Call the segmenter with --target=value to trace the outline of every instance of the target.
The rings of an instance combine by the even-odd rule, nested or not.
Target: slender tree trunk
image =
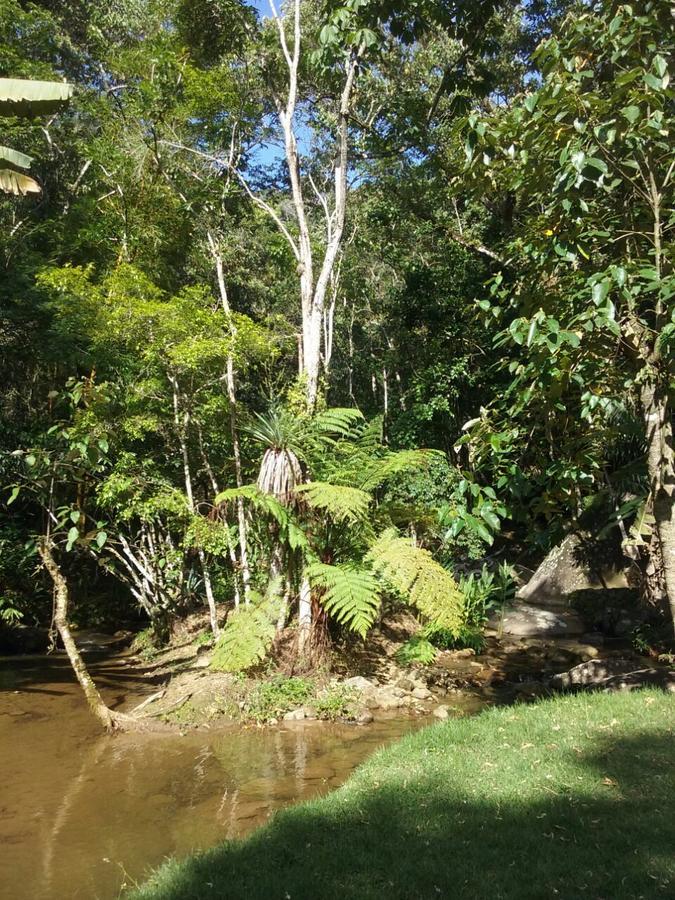
[[[670,406],[668,392],[649,381],[642,388],[641,397],[646,429],[647,449],[647,460],[656,530],[659,540],[662,558],[664,583],[675,632],[675,460]]]
[[[243,484],[239,436],[237,424],[237,404],[236,387],[233,355],[230,351],[227,358],[226,367],[226,379],[229,408],[230,428],[233,447],[233,454],[236,484],[239,489]],[[250,602],[250,568],[248,559],[247,526],[243,498],[239,497],[237,501],[237,518],[239,537],[241,568],[244,593],[244,601],[247,606]],[[237,333],[231,317],[231,311],[225,281],[222,256],[213,237],[209,232],[208,240],[215,265],[222,307],[229,320],[231,334],[234,340]]]
[[[307,652],[311,638],[312,628],[312,600],[310,583],[306,573],[303,572],[300,587],[299,596],[298,619],[298,651],[299,655],[303,655]]]
[[[183,416],[181,422],[179,391],[178,382],[176,376],[168,375],[173,391],[173,398],[174,420],[181,451],[183,464],[185,488],[190,512],[195,513],[194,493],[193,489],[189,453],[186,436],[190,421],[190,416],[187,410],[183,410]],[[202,572],[212,632],[216,639],[219,635],[219,630],[216,605],[206,555],[202,548],[198,548],[198,556]]]
[[[38,549],[43,563],[53,582],[56,600],[55,623],[70,662],[92,712],[104,728],[110,732],[115,730],[117,726],[116,716],[105,704],[93,680],[89,674],[83,659],[72,636],[68,621],[69,595],[67,583],[53,555],[53,548],[49,538],[45,537],[38,542]]]

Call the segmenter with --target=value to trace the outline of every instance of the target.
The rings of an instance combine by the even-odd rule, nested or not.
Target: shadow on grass
[[[518,900],[553,898],[615,899],[673,897],[675,830],[672,802],[675,792],[674,748],[672,734],[641,733],[600,744],[596,741],[587,756],[570,747],[563,765],[547,789],[547,774],[537,769],[533,791],[531,761],[522,768],[522,790],[513,778],[503,790],[477,792],[444,773],[442,765],[406,778],[404,770],[378,784],[376,767],[369,771],[370,785],[361,777],[358,789],[337,792],[326,800],[291,809],[277,816],[271,825],[242,842],[226,844],[202,856],[168,864],[139,896],[161,900],[220,898],[304,900],[417,900],[423,898],[512,898]]]

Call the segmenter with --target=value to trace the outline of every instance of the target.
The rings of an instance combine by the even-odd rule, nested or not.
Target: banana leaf
[[[73,86],[67,83],[29,80],[0,78],[0,116],[14,116],[21,117],[47,115],[58,111],[67,105],[72,95]]]
[[[21,196],[31,193],[36,194],[41,192],[40,184],[31,177],[7,168],[0,168],[0,191],[7,193]]]
[[[0,164],[2,168],[11,169],[18,172],[28,171],[33,161],[32,157],[8,147],[0,145]]]

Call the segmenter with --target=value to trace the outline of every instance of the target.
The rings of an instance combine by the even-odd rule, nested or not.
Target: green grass
[[[375,754],[341,789],[322,799],[287,809],[244,841],[231,842],[184,861],[169,861],[133,896],[138,900],[204,900],[209,897],[254,900],[421,900],[425,898],[471,898],[527,900],[655,898],[675,896],[675,739],[675,702],[673,697],[653,690],[627,694],[586,694],[545,700],[535,705],[493,709],[474,718],[438,723]]]

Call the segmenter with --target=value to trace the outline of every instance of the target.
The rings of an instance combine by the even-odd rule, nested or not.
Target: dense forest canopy
[[[573,529],[614,536],[636,573],[645,602],[675,616],[675,473],[672,442],[673,267],[673,9],[668,0],[635,3],[528,0],[297,0],[254,7],[236,0],[145,0],[38,2],[0,1],[0,78],[70,83],[74,96],[61,112],[26,117],[2,113],[3,144],[33,158],[29,173],[40,191],[5,193],[0,200],[2,391],[0,459],[4,489],[0,509],[0,619],[5,627],[50,619],[52,586],[38,562],[71,587],[70,619],[111,624],[141,615],[164,640],[178,617],[202,606],[208,610],[222,669],[244,669],[265,656],[280,633],[291,627],[297,657],[311,659],[345,633],[364,638],[385,607],[407,603],[424,625],[416,652],[435,652],[428,639],[469,640],[472,624],[460,578],[482,559],[533,562]]]

